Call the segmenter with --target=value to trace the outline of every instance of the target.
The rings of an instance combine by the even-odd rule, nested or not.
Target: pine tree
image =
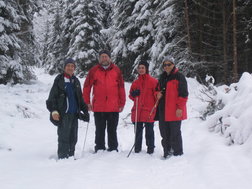
[[[133,1],[135,0],[129,1],[117,0],[115,6],[115,10],[114,14],[112,18],[113,19],[112,36],[110,40],[113,51],[113,56],[115,57],[115,61],[123,71],[124,76],[126,80],[130,80],[134,79],[134,69],[138,63],[142,60],[150,60],[149,54],[149,50],[153,42],[153,38],[151,32],[153,30],[152,17],[152,1],[145,0]]]
[[[250,69],[248,63],[252,58],[250,37],[251,35],[251,6],[252,8],[251,0],[242,1],[238,0],[228,1],[224,0],[220,1],[216,0],[212,1],[202,0],[195,0],[191,1],[187,1],[189,9],[188,13],[190,22],[189,25],[191,40],[191,49],[190,56],[193,57],[193,69],[198,77],[204,80],[205,74],[213,75],[217,83],[225,82],[226,84],[237,80],[243,71],[252,71],[252,66]]]
[[[29,8],[34,4],[30,1],[26,2],[20,1],[17,2],[13,0],[6,1],[0,0],[0,35],[1,40],[0,45],[0,59],[1,63],[0,68],[0,84],[5,84],[9,82],[14,84],[24,82],[29,80],[35,77],[32,72],[30,65],[34,65],[36,62],[34,58],[34,51],[30,51],[29,52],[30,48],[35,48],[33,34],[32,29],[31,14],[28,12],[33,10]]]
[[[154,64],[155,75],[159,74],[161,63],[165,56],[170,56],[174,58],[176,62],[176,65],[182,69],[182,71],[188,74],[188,65],[189,67],[188,60],[189,58],[187,45],[187,40],[185,23],[184,10],[184,6],[183,1],[169,0],[170,1],[164,0],[159,1],[155,1],[156,5],[154,17],[155,17],[153,36],[155,36],[154,41],[155,41],[151,48],[150,57],[151,55],[151,60]]]
[[[67,54],[68,57],[72,57],[77,61],[78,66],[76,71],[82,75],[91,67],[97,63],[98,53],[100,49],[104,46],[100,31],[102,28],[101,18],[97,9],[97,5],[94,1],[90,0],[79,0],[74,3],[72,8],[73,22],[68,28],[72,31],[71,35],[71,39],[69,45],[69,50]]]
[[[62,27],[61,22],[62,24],[62,11],[64,6],[64,2],[60,1],[58,1],[55,6],[55,12],[53,20],[51,21],[53,26],[49,31],[49,36],[43,50],[43,55],[42,60],[43,64],[48,72],[50,73],[48,74],[53,74],[57,73],[62,72],[65,56],[63,52],[63,42]],[[52,24],[49,21],[48,24]],[[46,26],[48,30],[48,28],[50,26]]]
[[[22,55],[22,61],[23,61],[28,65],[35,65],[39,62],[38,51],[33,30],[33,21],[32,23],[34,12],[38,11],[38,7],[39,8],[37,4],[31,0],[19,0],[18,3],[18,13],[23,16],[21,16],[20,31],[15,35],[23,42],[20,44],[22,52],[21,57]]]
[[[96,3],[99,16],[99,20],[100,19],[102,24],[101,35],[101,39],[104,43],[103,49],[111,50],[110,43],[111,38],[113,21],[112,18],[114,12],[115,4],[114,0],[98,0]]]
[[[252,63],[251,65],[252,59],[252,0],[238,0],[237,3],[237,44],[238,64],[238,73],[241,75],[244,71],[251,72],[252,72]]]

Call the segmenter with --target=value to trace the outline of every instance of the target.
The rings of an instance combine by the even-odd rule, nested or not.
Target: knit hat
[[[138,65],[139,66],[140,65],[144,65],[146,69],[146,73],[149,74],[149,64],[145,61],[140,61]]]
[[[75,68],[76,66],[75,62],[72,58],[68,58],[65,60],[64,67],[65,69],[66,65],[72,63],[70,64],[74,64]]]
[[[173,57],[169,56],[168,56],[164,57],[164,58],[162,62],[162,64],[165,62],[170,62],[175,65],[175,61]]]
[[[111,59],[111,55],[110,51],[103,49],[105,50],[101,50],[99,53],[99,56],[101,56],[101,54],[107,54]]]

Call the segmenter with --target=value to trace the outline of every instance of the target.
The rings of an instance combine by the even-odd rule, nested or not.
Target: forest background
[[[112,53],[112,59],[122,70],[126,81],[132,81],[136,76],[135,69],[140,60],[144,60],[150,63],[151,74],[156,77],[160,74],[160,64],[163,58],[168,55],[174,57],[177,67],[188,77],[196,77],[202,84],[207,74],[213,76],[216,84],[228,84],[238,81],[243,72],[251,72],[252,50],[252,0],[127,0],[60,0],[56,1],[50,0],[0,0],[0,84],[14,83],[24,83],[36,77],[33,71],[34,66],[43,67],[51,75],[62,71],[64,60],[68,57],[74,58],[78,65],[76,73],[79,77],[84,77],[89,69],[97,63],[98,53],[101,49],[109,49]]]

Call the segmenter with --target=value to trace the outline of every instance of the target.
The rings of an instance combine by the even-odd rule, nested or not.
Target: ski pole
[[[137,134],[136,136],[137,126],[137,119],[138,105],[138,97],[136,97],[136,107],[135,122],[135,126],[134,124],[135,128],[134,127],[135,131],[135,138],[134,136],[135,140],[134,138],[134,143],[128,155],[126,156],[129,157],[131,153],[135,146],[136,142]]]
[[[151,110],[151,111],[147,120],[147,122],[150,120],[153,113],[155,109],[156,109],[159,102],[159,99],[157,99],[152,109]]]
[[[81,157],[82,157],[84,152],[86,141],[88,131],[89,123],[88,121],[87,126],[84,140],[83,149],[82,147]]]

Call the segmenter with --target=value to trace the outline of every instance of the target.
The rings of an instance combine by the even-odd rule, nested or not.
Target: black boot
[[[135,148],[135,153],[137,153],[141,152],[141,149],[139,148]]]
[[[106,150],[106,148],[104,147],[99,147],[95,146],[95,152],[96,154],[98,150]]]
[[[147,151],[148,154],[153,154],[154,152],[154,148],[148,148]]]
[[[174,153],[170,150],[164,150],[164,155],[163,156],[165,159],[170,158],[173,154]]]
[[[116,149],[108,148],[107,151],[109,152],[114,151],[118,152],[118,149]]]

